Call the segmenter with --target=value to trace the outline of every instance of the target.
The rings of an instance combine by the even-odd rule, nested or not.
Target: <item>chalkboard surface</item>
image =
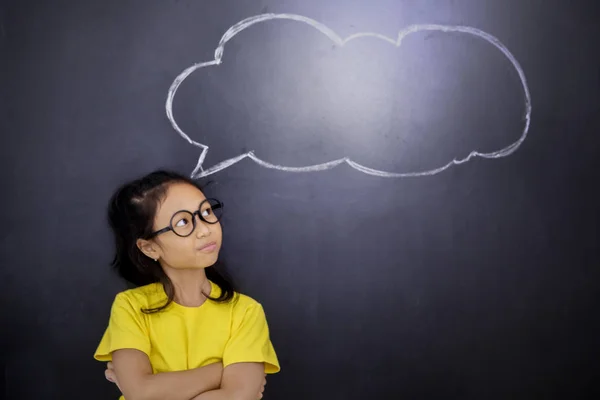
[[[3,183],[0,241],[3,393],[7,399],[117,399],[118,389],[104,379],[104,366],[91,358],[105,327],[114,294],[126,287],[109,268],[113,248],[104,210],[115,186],[158,168],[170,168],[211,183],[206,191],[226,203],[223,258],[240,289],[263,303],[283,371],[269,379],[265,399],[580,399],[600,396],[600,274],[599,227],[600,136],[600,7],[593,1],[456,0],[452,1],[187,1],[20,1],[0,3],[0,118]]]

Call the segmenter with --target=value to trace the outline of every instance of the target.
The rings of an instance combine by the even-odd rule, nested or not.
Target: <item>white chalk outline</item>
[[[202,149],[198,162],[190,177],[196,179],[210,175],[228,167],[247,157],[263,167],[290,172],[307,172],[327,170],[344,163],[361,172],[375,176],[396,178],[407,177],[430,176],[441,172],[452,166],[464,163],[475,157],[479,157],[493,159],[507,156],[515,152],[526,138],[529,131],[532,107],[530,94],[525,75],[520,65],[513,55],[496,37],[473,27],[458,25],[419,24],[410,26],[400,31],[396,40],[381,34],[369,32],[357,33],[343,39],[332,30],[319,22],[304,16],[292,14],[275,14],[269,13],[247,18],[230,27],[222,37],[215,51],[215,60],[194,64],[186,69],[176,77],[169,89],[166,102],[166,114],[174,129],[183,138],[191,144]],[[366,167],[353,161],[347,157],[319,164],[300,167],[291,167],[272,164],[259,158],[251,151],[221,162],[204,171],[202,166],[208,151],[209,147],[193,140],[181,130],[175,121],[172,108],[175,95],[182,82],[193,72],[202,68],[221,64],[225,45],[230,40],[236,35],[254,24],[277,19],[286,19],[305,23],[318,30],[340,47],[357,38],[372,37],[382,40],[399,47],[405,37],[416,32],[427,31],[455,32],[464,33],[476,36],[485,40],[501,51],[509,60],[518,73],[523,88],[525,99],[525,125],[522,133],[518,140],[500,150],[488,153],[481,153],[473,150],[464,159],[454,159],[445,165],[434,169],[415,172],[397,173],[378,170]]]

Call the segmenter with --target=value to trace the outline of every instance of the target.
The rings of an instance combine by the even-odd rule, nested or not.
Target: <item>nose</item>
[[[199,215],[196,215],[196,235],[198,238],[203,237],[210,236],[211,232],[209,225],[202,220]]]

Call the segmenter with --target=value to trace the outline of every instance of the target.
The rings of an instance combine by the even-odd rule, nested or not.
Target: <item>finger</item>
[[[110,370],[105,370],[105,378],[109,381],[114,383],[115,381],[114,373]]]

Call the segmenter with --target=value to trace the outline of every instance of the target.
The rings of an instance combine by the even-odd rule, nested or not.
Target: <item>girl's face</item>
[[[195,229],[189,236],[181,237],[170,231],[163,233],[148,241],[142,247],[142,251],[152,258],[158,258],[163,268],[168,267],[175,269],[199,269],[211,266],[217,261],[222,241],[222,230],[219,222],[212,224],[205,222],[195,215],[196,223]],[[186,183],[176,183],[169,186],[164,200],[158,206],[154,221],[153,232],[170,226],[174,214],[178,215],[173,221],[173,227],[184,230],[187,223],[191,224],[190,220],[181,219],[177,213],[183,210],[193,213],[199,210],[200,205],[206,198],[200,190],[193,186]],[[201,212],[205,217],[210,215],[211,211],[208,202],[204,202]],[[151,255],[146,250],[151,248]]]

